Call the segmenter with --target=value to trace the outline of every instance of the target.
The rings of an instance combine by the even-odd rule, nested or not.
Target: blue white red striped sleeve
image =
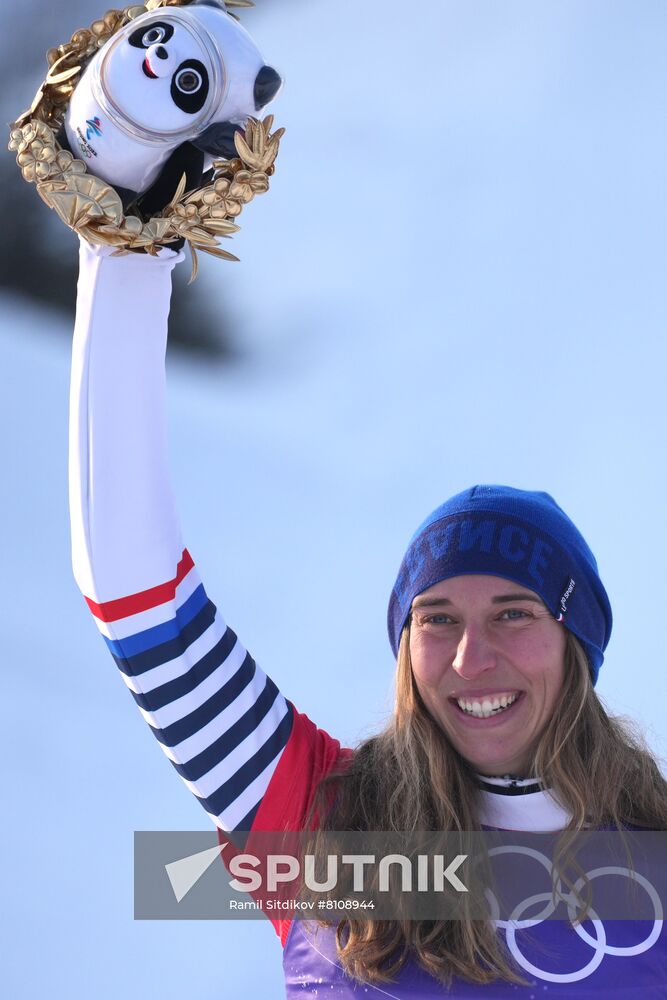
[[[172,268],[180,258],[175,254],[111,256],[111,252],[82,242],[70,396],[70,506],[74,576],[127,686],[167,757],[217,826],[226,831],[250,829],[292,729],[293,709],[248,653],[206,593],[191,557],[183,543],[170,482],[165,424],[165,357]]]

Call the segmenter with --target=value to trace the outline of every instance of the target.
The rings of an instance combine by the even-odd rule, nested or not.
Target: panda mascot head
[[[86,161],[89,171],[121,190],[138,195],[150,188],[175,150],[189,143],[210,161],[216,157],[234,155],[233,131],[275,98],[283,82],[277,72],[264,61],[251,37],[218,0],[196,0],[186,6],[166,6],[137,17],[115,34],[90,61],[72,95],[65,119],[66,142],[74,154]]]

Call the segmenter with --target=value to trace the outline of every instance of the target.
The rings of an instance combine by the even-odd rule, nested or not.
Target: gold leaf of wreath
[[[11,127],[9,147],[15,153],[25,181],[36,184],[38,194],[69,227],[91,242],[116,247],[116,254],[142,250],[154,256],[162,246],[184,238],[192,251],[192,281],[198,270],[197,250],[227,260],[239,260],[218,246],[218,240],[239,231],[235,219],[254,197],[267,191],[284,129],[274,131],[272,114],[260,121],[249,117],[244,134],[235,133],[236,158],[214,161],[212,180],[197,190],[186,192],[184,175],[172,199],[160,214],[144,220],[136,209],[125,215],[120,197],[111,185],[88,173],[86,163],[60,147],[56,137],[82,70],[95,53],[125,24],[144,13],[165,6],[185,6],[192,0],[146,0],[145,5],[134,5],[120,10],[112,9],[86,29],[75,32],[70,41],[47,52],[48,72],[29,109],[21,114]],[[253,6],[252,0],[226,0],[226,7],[246,8]]]

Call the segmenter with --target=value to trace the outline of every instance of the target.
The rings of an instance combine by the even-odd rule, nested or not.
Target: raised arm
[[[208,597],[183,542],[170,483],[165,422],[165,358],[172,269],[182,256],[164,250],[158,258],[136,253],[114,257],[111,250],[82,243],[72,366],[70,422],[70,505],[74,575],[78,585],[137,705],[172,764],[221,830],[249,829],[291,733],[293,710],[270,680],[256,665]]]

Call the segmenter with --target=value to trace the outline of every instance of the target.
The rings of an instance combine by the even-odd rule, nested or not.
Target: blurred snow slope
[[[288,81],[275,115],[288,129],[271,193],[246,212],[235,246],[241,265],[209,262],[191,294],[225,297],[236,314],[243,360],[232,369],[205,368],[178,358],[169,363],[172,465],[186,538],[209,592],[261,664],[304,712],[347,742],[378,727],[390,706],[392,663],[384,628],[386,600],[405,544],[419,521],[443,498],[475,482],[502,482],[550,491],[579,525],[597,554],[617,620],[598,688],[610,708],[641,720],[655,748],[664,751],[663,658],[665,282],[665,6],[657,2],[433,2],[415,7],[368,0],[363,3],[269,5],[243,19]],[[4,298],[0,345],[5,573],[2,577],[2,725],[10,756],[5,776],[3,837],[6,958],[0,980],[6,996],[211,998],[282,997],[279,945],[270,927],[261,923],[135,923],[132,918],[132,831],[140,829],[206,829],[207,818],[181,785],[126,693],[71,578],[66,499],[68,337],[56,335],[49,317]]]

